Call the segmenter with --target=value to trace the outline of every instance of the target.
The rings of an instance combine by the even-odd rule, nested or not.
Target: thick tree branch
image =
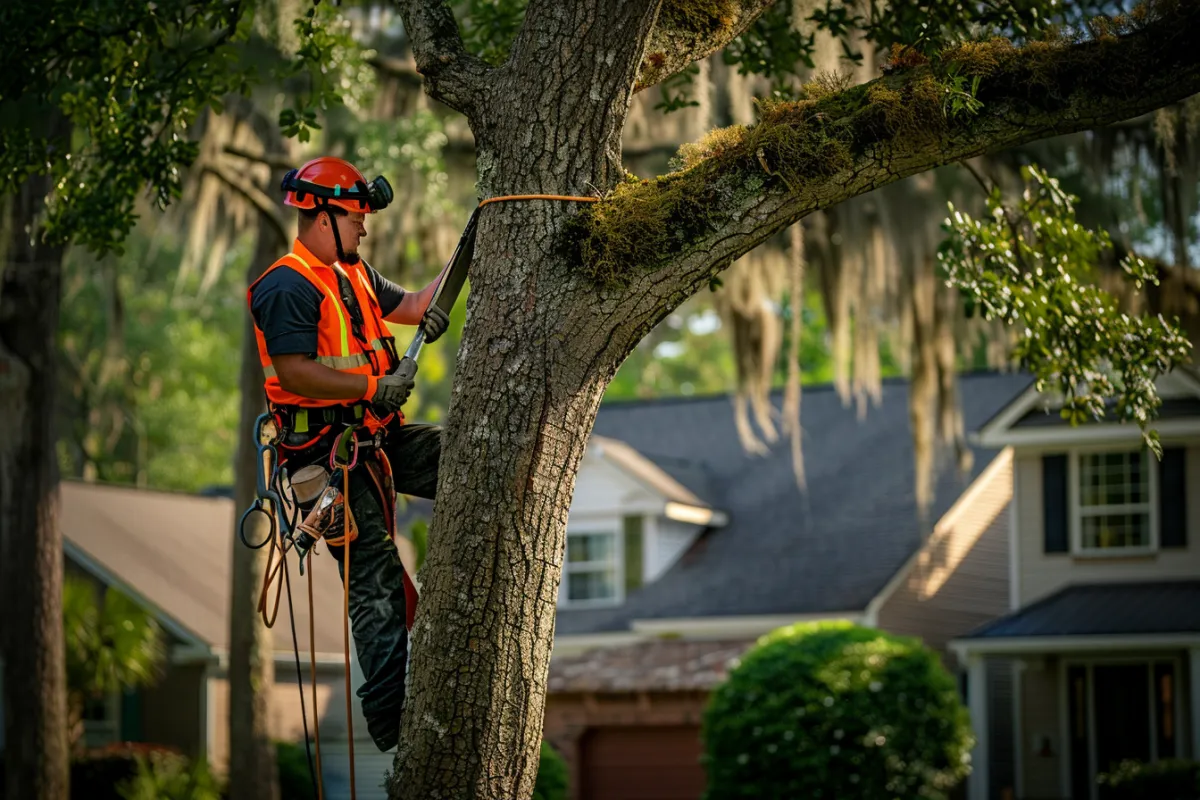
[[[1200,4],[1162,2],[1133,32],[1080,43],[1039,41],[1021,50],[1002,40],[965,45],[945,53],[937,64],[916,67],[816,100],[767,106],[758,125],[715,132],[704,142],[681,151],[688,168],[660,179],[621,187],[582,217],[581,262],[600,282],[634,283],[636,288],[678,301],[700,288],[731,261],[804,216],[905,177],[950,163],[1047,137],[1104,126],[1176,102],[1200,90]],[[976,99],[983,104],[975,113],[954,110],[955,91],[969,91],[974,75],[981,76]]]
[[[271,201],[263,191],[252,184],[239,180],[221,165],[205,164],[204,171],[219,179],[231,190],[240,195],[259,211],[261,219],[271,228],[281,247],[286,248],[291,244],[291,238],[280,215],[277,204]]]
[[[491,68],[487,63],[465,51],[453,13],[445,0],[398,0],[397,4],[410,41],[417,70],[425,77],[426,90],[430,96],[469,117],[482,94],[486,77]]]
[[[702,4],[687,0],[664,0],[657,22],[648,41],[635,86],[635,92],[651,87],[681,71],[694,62],[717,52],[742,33],[769,7],[778,0],[731,0]]]

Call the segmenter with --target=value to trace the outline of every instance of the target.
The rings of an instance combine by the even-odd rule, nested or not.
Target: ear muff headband
[[[291,191],[295,193],[297,201],[303,201],[306,196],[310,194],[316,198],[347,200],[351,202],[358,202],[362,209],[378,211],[387,207],[393,198],[393,191],[387,179],[381,175],[369,183],[358,181],[352,186],[343,188],[339,185],[329,187],[314,183],[297,177],[298,170],[293,169],[286,174],[281,183],[281,190],[285,192]]]

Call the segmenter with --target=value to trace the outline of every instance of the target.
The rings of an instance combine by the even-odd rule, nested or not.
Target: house
[[[174,746],[191,755],[205,757],[216,770],[224,772],[229,760],[229,611],[235,527],[241,512],[228,498],[142,490],[130,487],[64,481],[60,486],[65,571],[123,591],[152,611],[167,636],[167,663],[163,679],[153,687],[113,697],[93,709],[85,726],[88,745],[97,746],[116,741],[148,741]],[[335,562],[327,553],[317,555],[312,570],[317,693],[326,797],[348,797],[349,776],[342,623],[343,593]],[[304,731],[286,594],[271,632],[275,675],[271,693],[270,736],[279,740],[304,742]],[[379,753],[367,735],[357,699],[353,703],[357,786],[359,798],[384,797],[379,785],[393,755]],[[310,735],[313,716],[309,658],[307,580],[296,573],[294,559],[290,576]],[[352,672],[355,687],[363,681],[355,661]]]
[[[1009,520],[1009,612],[953,641],[950,649],[967,665],[969,705],[980,738],[970,788],[971,800],[1009,796],[1026,800],[1097,800],[1103,797],[1095,778],[1120,759],[1200,758],[1200,502],[1200,381],[1192,370],[1178,369],[1157,382],[1162,404],[1156,427],[1164,447],[1161,461],[1144,449],[1137,427],[1109,419],[1072,428],[1061,420],[1055,400],[1030,387],[980,427],[975,440],[981,446],[1012,451],[1014,508]],[[991,675],[1008,674],[1008,696],[997,696]]]
[[[847,619],[922,639],[957,667],[945,643],[1006,612],[1010,591],[1007,553],[1012,476],[1010,449],[977,445],[969,475],[943,464],[929,514],[923,522],[914,498],[914,469],[906,380],[885,380],[880,401],[860,419],[829,386],[806,389],[802,405],[807,491],[797,488],[786,444],[760,456],[745,453],[737,437],[728,396],[602,404],[579,475],[568,522],[567,546],[545,720],[545,736],[564,754],[570,767],[574,797],[583,800],[653,797],[657,800],[695,800],[704,787],[699,726],[707,695],[756,637],[780,626],[802,620]],[[972,430],[993,417],[1032,383],[1026,374],[973,373],[961,377],[960,389],[965,425]]]

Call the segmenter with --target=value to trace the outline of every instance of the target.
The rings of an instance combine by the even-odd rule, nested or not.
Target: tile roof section
[[[630,594],[621,606],[605,609],[559,609],[556,632],[563,635],[627,629],[633,619],[837,612],[864,608],[923,541],[913,493],[914,474],[906,380],[884,380],[881,401],[860,420],[831,387],[806,387],[802,414],[808,491],[802,494],[793,481],[788,443],[780,441],[766,456],[751,456],[741,448],[734,426],[730,396],[602,404],[594,429],[595,434],[623,441],[713,506],[729,513],[728,524],[701,537],[662,577]],[[963,374],[959,386],[965,427],[972,430],[1029,387],[1029,375],[990,373]],[[975,448],[972,473],[964,479],[944,463],[937,481],[931,519],[937,521],[997,452]],[[781,394],[772,396],[778,409]]]
[[[677,691],[708,691],[720,683],[742,655],[753,644],[752,640],[728,641],[694,641],[667,639],[653,639],[624,646],[595,648],[579,655],[551,661],[548,691],[552,693],[580,692]]]
[[[1200,633],[1200,580],[1092,584],[1068,586],[1033,604],[989,623],[967,635],[963,639],[990,639],[1047,636]]]

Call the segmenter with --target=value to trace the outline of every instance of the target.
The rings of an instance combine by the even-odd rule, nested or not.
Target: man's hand
[[[376,390],[370,402],[376,409],[386,415],[399,410],[407,400],[414,385],[412,376],[394,375],[381,376],[377,382]]]
[[[435,304],[431,304],[427,309],[421,323],[424,327],[425,333],[425,342],[429,343],[433,342],[441,336],[447,329],[449,322],[448,314]]]

